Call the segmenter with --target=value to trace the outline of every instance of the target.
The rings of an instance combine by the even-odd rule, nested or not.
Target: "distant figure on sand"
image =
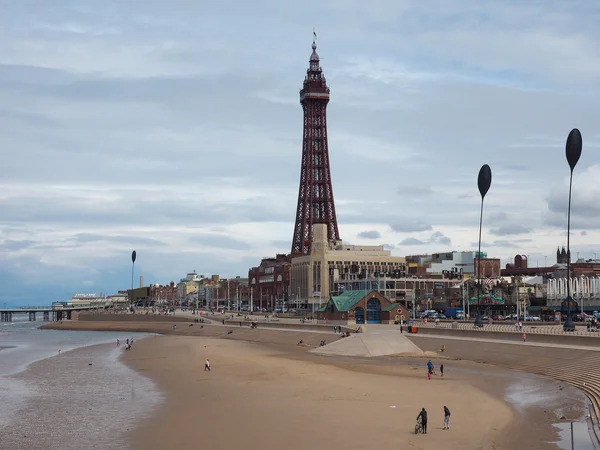
[[[120,346],[120,341],[118,338],[116,342],[117,346]]]
[[[430,374],[434,374],[434,368],[433,364],[431,360],[429,360],[427,364],[428,372]]]
[[[210,365],[210,363],[208,359],[206,359],[205,364],[205,369],[203,370],[208,371],[210,371],[211,370]]]
[[[440,374],[442,378],[444,374],[444,366],[442,363],[440,366]]]
[[[424,407],[423,407],[418,416],[417,415],[417,420],[421,419],[423,434],[426,434],[427,432],[427,412]]]
[[[444,425],[443,429],[445,430],[449,429],[450,411],[446,406],[443,407],[444,411]]]
[[[523,332],[522,337],[523,342],[526,342],[526,333],[524,333]]]

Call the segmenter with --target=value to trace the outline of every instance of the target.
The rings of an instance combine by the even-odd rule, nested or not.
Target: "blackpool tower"
[[[303,138],[300,180],[295,225],[291,253],[296,256],[310,254],[313,240],[313,224],[325,224],[327,229],[327,241],[340,241],[334,202],[329,160],[327,132],[326,110],[329,100],[329,90],[321,68],[315,40],[313,40],[309,65],[300,94],[300,100],[303,110]]]

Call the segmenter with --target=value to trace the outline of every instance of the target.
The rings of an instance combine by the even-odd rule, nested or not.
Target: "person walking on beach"
[[[525,344],[526,341],[526,333],[523,333],[522,335],[522,339]]]
[[[426,434],[427,432],[427,412],[424,407],[423,407],[418,416],[417,415],[417,420],[421,419],[423,434]]]
[[[440,374],[442,378],[444,374],[444,366],[442,363],[440,366]]]
[[[443,407],[444,411],[444,425],[443,429],[445,430],[449,429],[450,411],[446,406]]]
[[[205,364],[205,369],[203,370],[208,371],[210,371],[211,370],[210,365],[210,363],[208,359],[206,359]]]
[[[120,347],[120,341],[118,338],[116,343],[118,347],[119,345]]]

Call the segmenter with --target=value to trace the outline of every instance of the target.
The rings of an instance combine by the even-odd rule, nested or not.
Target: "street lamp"
[[[573,174],[574,169],[582,153],[582,137],[580,132],[577,128],[573,128],[569,134],[566,143],[566,156],[570,169],[570,181],[569,186],[568,209],[567,240],[567,253],[568,257],[567,262],[567,295],[566,302],[568,310],[567,313],[567,317],[563,328],[565,332],[575,331],[575,326],[572,315],[572,308],[571,308],[573,300],[571,296],[571,285],[570,280],[571,276],[570,265],[570,225],[571,203],[571,198]]]
[[[136,259],[136,252],[135,249],[132,253],[131,257],[132,261],[132,267],[131,286],[131,292],[130,309],[133,305],[134,293],[133,294],[134,272],[134,266]]]
[[[477,287],[477,312],[474,326],[483,327],[483,321],[481,315],[480,305],[481,285],[481,243],[482,225],[483,207],[485,195],[486,195],[490,188],[492,180],[492,175],[491,168],[485,163],[481,168],[478,175],[478,187],[481,197],[480,221],[479,228],[479,233],[478,252],[477,256],[478,260],[477,267],[478,280]]]

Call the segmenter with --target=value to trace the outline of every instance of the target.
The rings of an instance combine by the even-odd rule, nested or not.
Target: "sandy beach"
[[[290,450],[311,448],[320,449],[343,448],[348,449],[381,448],[458,449],[503,448],[503,431],[514,418],[515,412],[501,400],[477,389],[464,380],[452,377],[434,382],[428,381],[423,367],[396,366],[387,374],[361,371],[362,361],[337,361],[336,365],[327,364],[327,358],[304,357],[298,352],[291,358],[275,349],[239,341],[178,336],[150,337],[137,343],[132,351],[125,354],[125,361],[137,370],[151,377],[168,396],[155,418],[143,422],[132,436],[133,449],[196,449],[200,443],[210,449],[263,449],[283,445]],[[422,406],[429,411],[429,430],[427,435],[414,435],[415,418]],[[451,430],[443,430],[443,405],[448,405],[452,412]],[[204,360],[210,359],[212,371],[204,371]]]
[[[218,449],[245,448],[270,448],[274,440],[289,449],[320,448],[359,448],[395,445],[399,448],[440,449],[557,449],[558,430],[554,426],[563,416],[575,421],[584,414],[586,399],[581,391],[554,380],[488,364],[454,359],[464,344],[467,350],[469,343],[452,343],[448,357],[434,359],[435,366],[445,363],[445,376],[427,380],[424,358],[398,357],[365,358],[318,355],[310,352],[323,338],[330,342],[337,338],[331,333],[314,333],[206,325],[202,326],[179,324],[175,330],[170,323],[87,322],[49,323],[48,328],[58,329],[139,331],[159,334],[136,342],[131,352],[123,351],[122,358],[131,368],[151,378],[165,395],[165,400],[159,408],[129,431],[128,442],[132,449],[195,449],[200,445]],[[415,418],[422,406],[429,411],[429,434],[414,436]],[[508,357],[507,361],[532,357],[526,354],[540,349],[522,348],[523,355],[507,353],[498,348],[487,359]],[[442,430],[444,404],[452,410],[451,431]],[[434,339],[422,341],[424,351],[435,349]],[[213,371],[204,372],[205,358],[210,359]],[[297,345],[299,339],[305,340],[302,346]]]

